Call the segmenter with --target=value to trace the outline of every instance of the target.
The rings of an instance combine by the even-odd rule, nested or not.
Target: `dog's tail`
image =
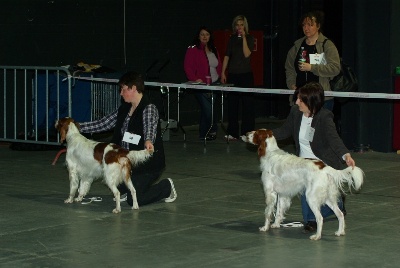
[[[365,175],[363,171],[358,167],[353,167],[347,167],[346,169],[340,170],[336,170],[332,168],[329,169],[328,174],[332,176],[335,181],[336,185],[342,190],[343,190],[343,183],[347,183],[349,187],[350,192],[352,188],[358,191],[361,187],[363,183]]]
[[[153,152],[153,150],[149,150],[145,149],[144,150],[134,151],[129,151],[129,154],[128,152],[127,157],[130,161],[131,162],[132,166],[136,166],[139,164],[144,162],[152,156]]]

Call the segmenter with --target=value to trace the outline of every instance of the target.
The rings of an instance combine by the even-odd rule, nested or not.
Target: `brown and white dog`
[[[95,179],[102,178],[114,195],[116,203],[116,208],[111,212],[116,213],[121,212],[120,197],[120,193],[117,186],[123,182],[131,192],[133,203],[132,209],[137,209],[139,208],[136,196],[136,191],[133,185],[130,177],[131,169],[137,165],[145,161],[151,156],[153,152],[147,150],[133,151],[129,151],[115,144],[110,143],[98,142],[88,139],[79,133],[79,125],[71,118],[64,118],[58,120],[55,125],[60,134],[60,143],[67,142],[66,160],[69,173],[70,187],[69,197],[64,202],[66,203],[81,202],[83,198],[89,191],[92,183]],[[78,187],[78,197],[74,199]]]
[[[326,165],[321,160],[313,160],[301,158],[283,151],[279,148],[271,130],[264,129],[260,129],[248,133],[241,138],[245,141],[258,146],[258,153],[262,175],[262,180],[265,197],[266,206],[265,213],[265,222],[264,226],[260,227],[260,231],[266,231],[270,228],[279,228],[285,213],[290,207],[292,197],[304,192],[308,203],[316,218],[317,225],[317,229],[316,233],[310,236],[310,240],[320,240],[323,224],[323,218],[320,212],[320,207],[325,204],[329,206],[334,212],[339,222],[339,227],[335,234],[337,236],[345,235],[345,225],[344,216],[337,204],[338,199],[343,188],[343,184],[347,182],[349,189],[353,188],[359,191],[364,179],[364,173],[359,167],[348,167],[343,170],[338,170]],[[271,219],[273,212],[276,212],[275,217],[275,221],[271,225]]]

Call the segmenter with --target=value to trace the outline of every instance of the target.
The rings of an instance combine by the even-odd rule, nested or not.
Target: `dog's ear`
[[[266,152],[266,143],[265,139],[261,141],[260,141],[258,149],[258,156],[259,158],[265,156]]]
[[[56,127],[57,131],[60,131],[61,123],[62,125],[62,120],[60,119],[58,120],[56,120],[55,125],[55,129]]]
[[[67,133],[66,127],[63,127],[59,130],[60,134],[60,143],[62,144],[66,139],[66,131]]]
[[[68,130],[68,126],[70,122],[71,121],[67,119],[69,118],[62,118],[57,121],[55,126],[58,131],[59,131],[60,135],[60,143],[62,144],[66,139],[66,135]]]
[[[264,129],[260,129],[255,132],[255,134],[256,140],[258,145],[260,145],[264,142],[265,144],[265,141],[268,136],[268,134],[266,130]]]

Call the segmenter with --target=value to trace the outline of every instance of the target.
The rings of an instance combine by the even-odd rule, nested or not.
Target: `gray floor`
[[[186,128],[187,141],[183,142],[182,132],[171,132],[170,141],[165,142],[167,162],[168,166],[163,176],[173,178],[179,197],[173,204],[159,203],[141,207],[139,211],[132,211],[125,202],[122,206],[122,214],[116,215],[111,213],[114,204],[110,193],[106,186],[99,182],[94,182],[88,197],[101,197],[103,201],[86,204],[63,204],[68,192],[68,176],[64,164],[64,154],[54,166],[50,165],[57,151],[14,151],[9,149],[7,144],[0,144],[0,204],[1,208],[0,231],[0,267],[336,267],[400,267],[399,247],[400,243],[400,183],[400,155],[393,153],[379,153],[370,151],[365,153],[354,153],[355,162],[366,172],[366,179],[362,192],[347,197],[346,236],[342,237],[333,236],[338,224],[336,219],[326,220],[321,241],[312,241],[298,228],[282,228],[260,233],[257,228],[263,224],[264,201],[255,149],[242,142],[232,142],[228,145],[222,138],[204,145],[198,141],[196,128]],[[298,198],[294,198],[292,206],[287,216],[287,221],[301,221],[301,212]],[[286,151],[294,150],[290,143],[281,144]],[[260,126],[271,127],[269,122],[260,122]]]

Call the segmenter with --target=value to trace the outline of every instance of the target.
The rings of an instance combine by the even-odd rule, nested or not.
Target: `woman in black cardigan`
[[[274,135],[277,140],[293,137],[296,148],[296,155],[305,158],[319,159],[333,168],[341,170],[347,166],[355,166],[355,162],[352,158],[349,151],[345,146],[338,134],[333,119],[333,112],[323,108],[324,102],[324,91],[321,85],[316,82],[312,82],[300,87],[296,103],[291,109],[290,113],[284,124],[279,128],[273,130]],[[315,217],[308,205],[305,197],[303,194],[301,198],[303,217],[305,224],[305,231],[314,231],[316,227]],[[321,213],[324,218],[334,214],[332,210],[327,206],[321,207]],[[339,200],[339,207],[346,215],[343,200]]]
[[[174,202],[177,196],[172,179],[164,179],[155,184],[159,178],[165,167],[165,158],[163,144],[160,127],[158,110],[155,105],[150,103],[149,99],[143,95],[144,89],[144,80],[140,74],[133,72],[128,72],[121,77],[118,83],[121,91],[121,95],[124,101],[118,109],[112,113],[96,121],[80,123],[81,132],[86,133],[96,133],[114,129],[114,133],[111,142],[129,150],[143,150],[144,148],[154,150],[153,156],[147,161],[132,169],[131,176],[132,181],[137,193],[137,198],[139,206],[144,205],[162,200],[166,202]],[[118,188],[121,194],[128,193],[128,188],[122,183]],[[132,207],[132,198],[130,194],[127,195],[127,203]],[[130,141],[135,139],[139,141],[133,143]],[[131,139],[124,138],[127,134]]]

